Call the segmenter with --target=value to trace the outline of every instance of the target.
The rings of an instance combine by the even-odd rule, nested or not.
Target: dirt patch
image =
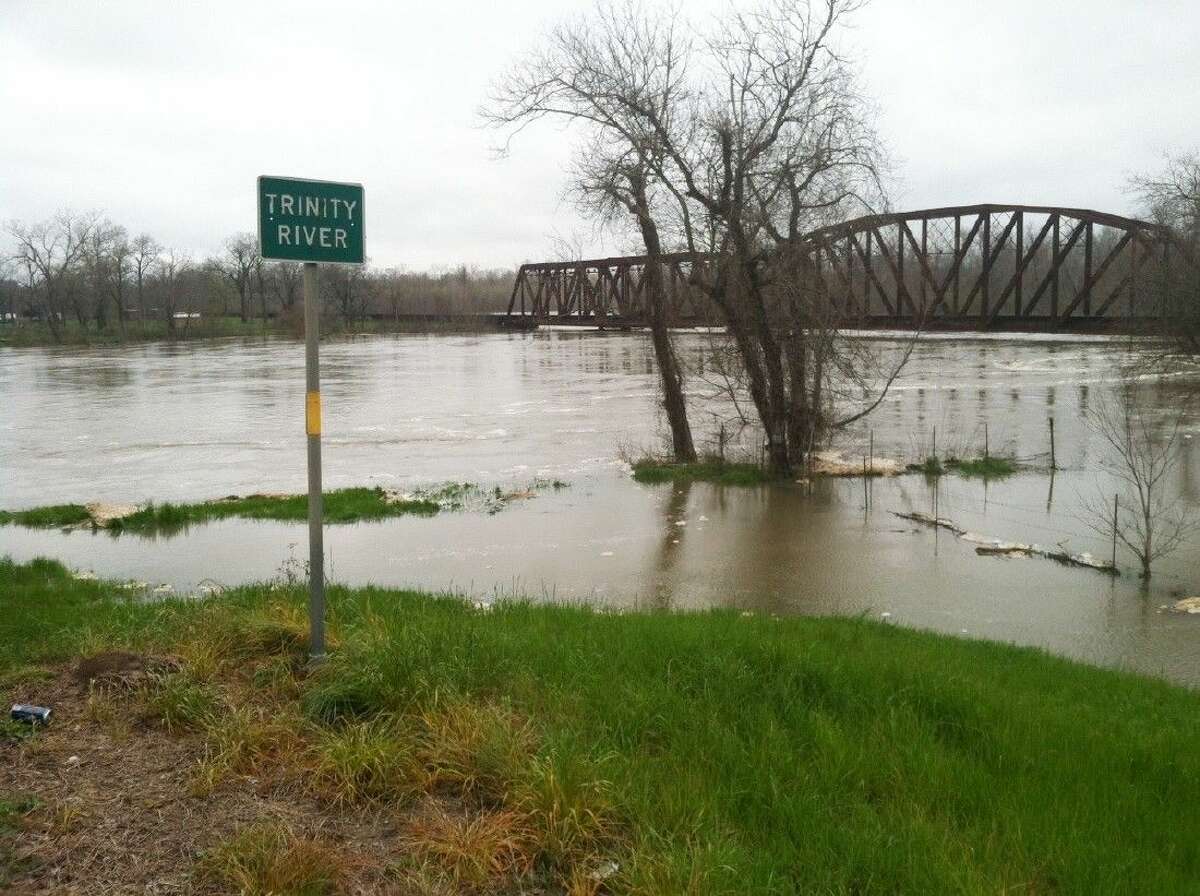
[[[176,659],[168,657],[144,657],[133,653],[121,651],[110,651],[81,659],[72,672],[77,683],[85,689],[91,686],[133,688],[143,683],[149,675],[178,670],[180,664]]]
[[[196,770],[206,751],[199,735],[174,736],[139,722],[135,695],[119,692],[99,697],[80,688],[82,679],[146,672],[149,661],[132,653],[96,655],[36,686],[36,694],[4,693],[10,699],[33,697],[54,709],[54,723],[27,738],[0,743],[0,798],[34,797],[37,807],[23,817],[12,842],[11,894],[203,894],[225,892],[221,884],[195,874],[201,856],[248,827],[267,823],[332,843],[346,871],[335,892],[353,894],[398,892],[392,869],[407,855],[401,838],[408,816],[420,808],[332,811],[291,783],[234,775],[210,793],[196,787]]]

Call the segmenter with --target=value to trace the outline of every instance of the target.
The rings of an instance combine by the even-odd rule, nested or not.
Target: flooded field
[[[976,555],[974,544],[903,521],[894,512],[933,511],[936,485],[918,474],[877,481],[837,480],[754,488],[636,484],[618,451],[659,448],[663,437],[649,340],[640,335],[548,332],[538,334],[381,337],[332,341],[323,348],[326,487],[373,484],[399,488],[453,481],[520,486],[538,477],[566,480],[571,487],[513,503],[496,515],[466,512],[328,528],[326,569],[336,581],[451,589],[485,599],[510,595],[628,607],[681,608],[732,606],[768,613],[869,614],[896,623],[1039,646],[1088,660],[1200,685],[1200,617],[1159,612],[1168,600],[1200,592],[1200,539],[1160,561],[1148,590],[1135,577],[1133,557],[1121,552],[1119,579],[1037,558],[1001,559]],[[305,490],[302,346],[282,340],[73,350],[32,349],[0,351],[0,507],[10,509],[61,502],[195,500],[232,494]],[[915,460],[928,452],[936,426],[939,453],[981,454],[986,426],[991,453],[1015,456],[1025,468],[1012,478],[988,483],[946,475],[936,483],[937,512],[974,533],[1107,556],[1111,545],[1091,529],[1082,505],[1116,490],[1102,464],[1106,446],[1084,423],[1085,411],[1112,391],[1129,348],[1099,339],[936,338],[923,342],[883,407],[836,447],[859,458],[872,438],[876,456]],[[305,525],[224,520],[166,538],[0,527],[0,552],[21,560],[44,554],[100,575],[169,583],[179,590],[274,577],[296,569],[306,554]],[[1169,487],[1187,506],[1200,511],[1200,418],[1185,420],[1181,464]],[[1200,371],[1185,371],[1139,390],[1144,408],[1169,420],[1185,390],[1198,388]],[[1058,473],[1048,474],[1050,417],[1055,420]],[[712,437],[699,394],[695,419],[704,441]],[[699,357],[704,337],[682,336],[685,352]]]

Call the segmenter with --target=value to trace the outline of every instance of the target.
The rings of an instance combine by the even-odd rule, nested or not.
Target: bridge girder
[[[1141,330],[1161,318],[1164,308],[1156,285],[1175,264],[1197,265],[1196,255],[1156,224],[1092,210],[1045,206],[979,204],[865,216],[810,232],[800,239],[846,326],[881,327],[923,326],[934,329]],[[541,323],[580,323],[603,326],[644,325],[648,320],[644,282],[646,255],[526,264],[519,267],[507,314]],[[713,256],[676,253],[662,256],[669,320],[678,326],[717,323],[712,307],[692,276],[696,268],[712,264]]]

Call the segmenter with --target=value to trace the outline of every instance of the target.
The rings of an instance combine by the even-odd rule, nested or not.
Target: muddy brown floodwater
[[[746,488],[636,484],[618,457],[618,447],[657,447],[663,438],[649,340],[640,334],[545,332],[534,334],[372,337],[329,341],[323,348],[326,487],[375,483],[401,487],[449,480],[520,485],[537,477],[564,479],[572,486],[516,503],[500,514],[462,513],[328,528],[327,571],[337,581],[453,590],[484,599],[505,596],[647,608],[737,607],[766,613],[864,614],[900,624],[1043,647],[1086,660],[1200,685],[1200,617],[1161,612],[1162,604],[1200,591],[1200,543],[1195,539],[1158,565],[1152,586],[1142,588],[1125,553],[1119,579],[1042,560],[980,557],[972,544],[899,520],[891,511],[932,511],[935,487],[919,475],[874,481],[868,508],[861,480],[819,481],[810,494],[797,485]],[[8,509],[59,502],[196,499],[259,491],[304,491],[303,350],[296,341],[276,340],[73,350],[0,349],[0,507]],[[979,454],[986,422],[992,453],[1016,455],[1031,469],[998,483],[944,477],[937,486],[938,512],[975,533],[1108,556],[1107,540],[1092,533],[1081,510],[1085,499],[1114,492],[1101,441],[1083,424],[1084,411],[1112,390],[1129,349],[1123,341],[931,338],[921,344],[884,406],[838,447],[859,457],[872,432],[877,455],[914,459],[924,453],[937,426],[939,452]],[[171,584],[178,591],[273,577],[306,552],[304,524],[225,521],[158,538],[0,527],[0,552],[21,560],[44,554],[97,574]],[[1200,510],[1200,418],[1185,421],[1181,465],[1169,487],[1193,511]],[[1138,391],[1146,410],[1168,420],[1186,391],[1200,388],[1200,369],[1191,369]],[[1059,473],[1048,475],[1048,417],[1055,418]],[[705,336],[682,335],[685,353],[698,358]],[[695,395],[697,429],[707,430],[703,397]]]

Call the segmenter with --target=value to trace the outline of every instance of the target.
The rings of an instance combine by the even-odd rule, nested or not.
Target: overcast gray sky
[[[525,132],[503,162],[488,153],[497,136],[480,128],[475,114],[491,80],[559,16],[585,10],[591,3],[566,0],[400,2],[126,2],[122,0],[0,0],[0,220],[42,218],[63,207],[102,210],[134,232],[149,231],[166,244],[202,253],[216,249],[230,232],[254,229],[254,180],[260,172],[362,182],[366,186],[368,254],[378,264],[508,266],[549,255],[554,238],[580,235],[595,253],[620,247],[579,220],[561,196],[571,137],[550,126]],[[1162,152],[1200,146],[1200,3],[1195,0],[877,0],[858,16],[849,41],[859,52],[867,87],[880,103],[882,132],[896,159],[897,207],[914,208],[988,201],[1083,206],[1122,213],[1134,210],[1121,186],[1129,172],[1157,165]],[[686,8],[703,18],[719,3],[692,1]]]

